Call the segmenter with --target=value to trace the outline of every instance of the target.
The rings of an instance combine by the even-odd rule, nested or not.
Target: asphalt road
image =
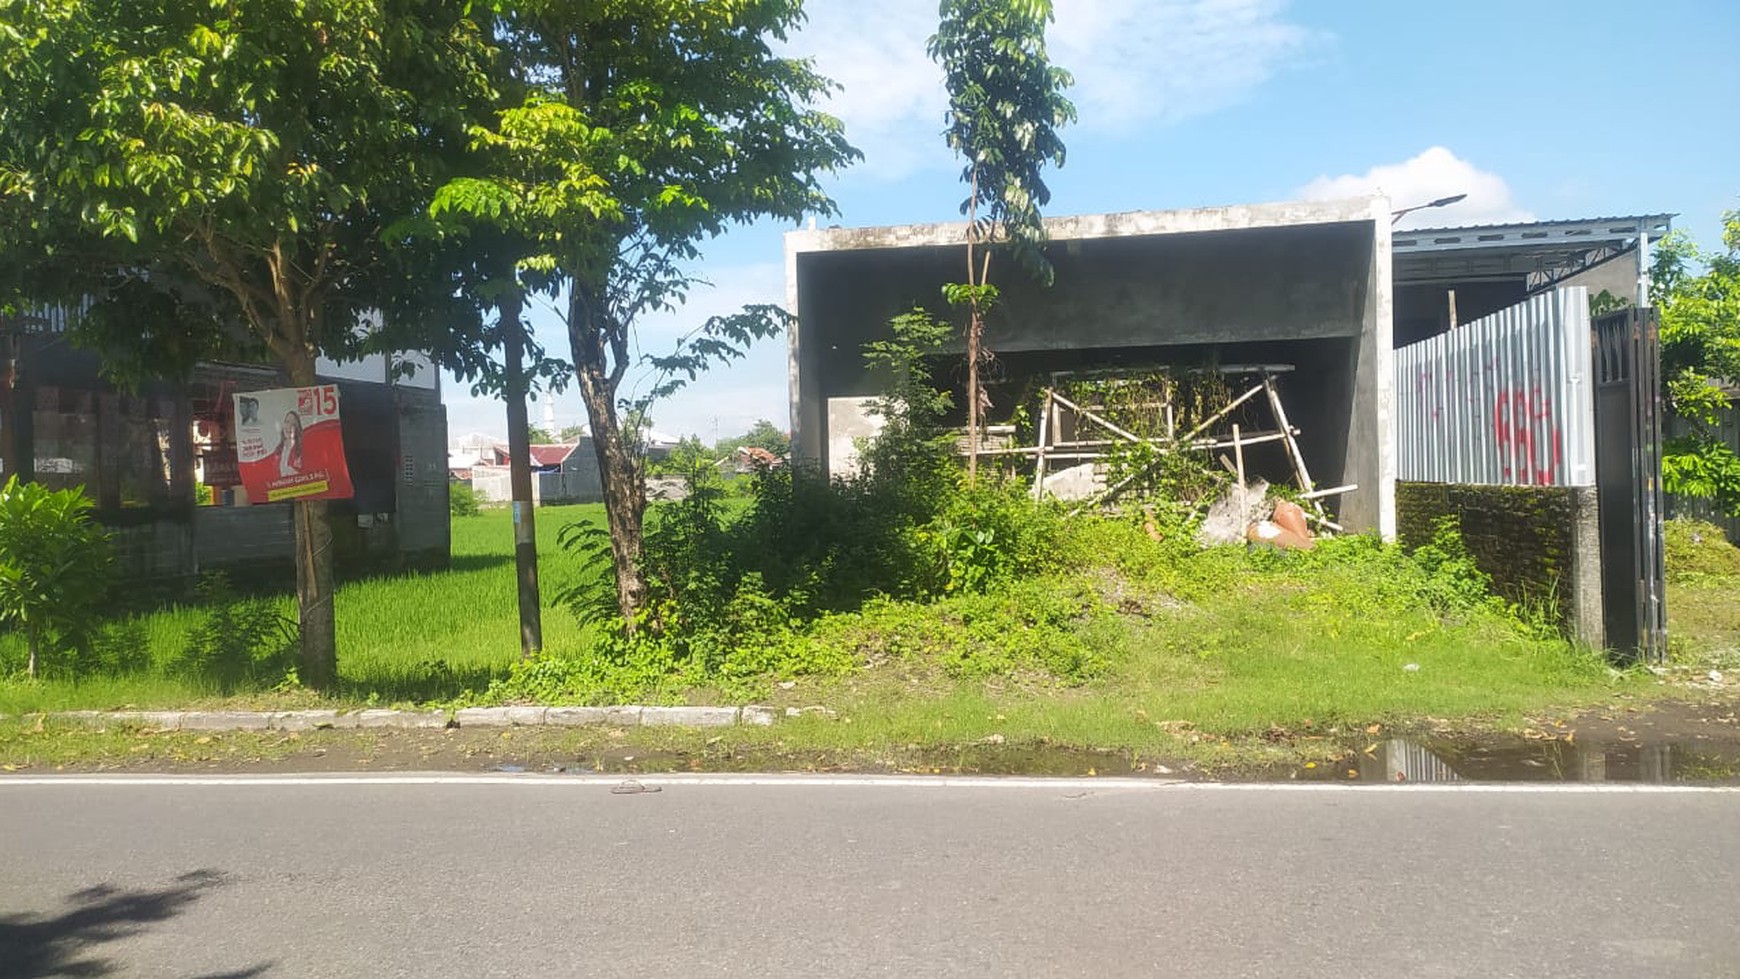
[[[1350,976],[1740,976],[1740,793],[1328,787],[1314,790],[1137,786],[1101,781],[927,784],[746,781],[723,785],[643,780],[660,792],[613,794],[610,782],[525,777],[515,780],[288,780],[242,784],[0,780],[0,975],[235,976],[837,975]]]

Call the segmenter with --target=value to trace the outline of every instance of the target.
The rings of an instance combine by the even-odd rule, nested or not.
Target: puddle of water
[[[1300,773],[1300,777],[1392,784],[1426,784],[1465,781],[1498,782],[1596,782],[1740,784],[1740,747],[1729,745],[1704,747],[1678,742],[1654,744],[1624,743],[1574,743],[1562,740],[1474,741],[1413,741],[1406,739],[1389,739],[1348,756],[1342,763]]]
[[[1740,743],[1639,742],[1585,743],[1562,740],[1486,738],[1474,739],[1384,739],[1334,761],[1297,769],[1267,769],[1229,776],[1264,779],[1334,781],[1346,783],[1433,784],[1464,782],[1603,782],[1740,784]],[[760,749],[724,749],[696,754],[617,747],[542,769],[552,772],[623,775],[696,772],[739,773],[782,772],[839,772],[899,774],[1192,778],[1203,774],[1179,762],[1164,764],[1123,753],[1088,751],[1050,746],[1009,746],[986,744],[942,748],[913,746],[888,751],[880,757],[828,752],[809,754]],[[500,764],[496,771],[526,772],[521,764]]]

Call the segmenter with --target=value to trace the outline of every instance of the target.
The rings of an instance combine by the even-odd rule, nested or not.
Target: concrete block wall
[[[1604,646],[1598,518],[1595,489],[1586,487],[1498,486],[1405,482],[1397,483],[1398,537],[1403,546],[1413,548],[1430,542],[1440,517],[1454,517],[1472,559],[1491,578],[1495,592],[1508,600],[1527,603],[1548,602],[1558,623],[1570,637],[1596,647]]]

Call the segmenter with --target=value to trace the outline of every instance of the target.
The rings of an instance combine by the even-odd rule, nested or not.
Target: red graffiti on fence
[[[1550,485],[1555,482],[1562,460],[1562,434],[1554,424],[1552,404],[1537,385],[1531,389],[1517,387],[1508,392],[1499,392],[1494,403],[1494,424],[1502,476],[1525,484]],[[1551,446],[1537,445],[1536,422],[1541,430],[1551,432]]]

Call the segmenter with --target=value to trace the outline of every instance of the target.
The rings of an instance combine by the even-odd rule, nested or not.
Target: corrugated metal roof
[[[1644,215],[1610,216],[1526,222],[1508,222],[1423,228],[1398,229],[1392,233],[1392,238],[1441,237],[1471,233],[1547,231],[1557,229],[1608,226],[1610,234],[1635,234],[1640,224],[1649,226],[1652,234],[1663,233],[1670,229],[1675,213]]]

